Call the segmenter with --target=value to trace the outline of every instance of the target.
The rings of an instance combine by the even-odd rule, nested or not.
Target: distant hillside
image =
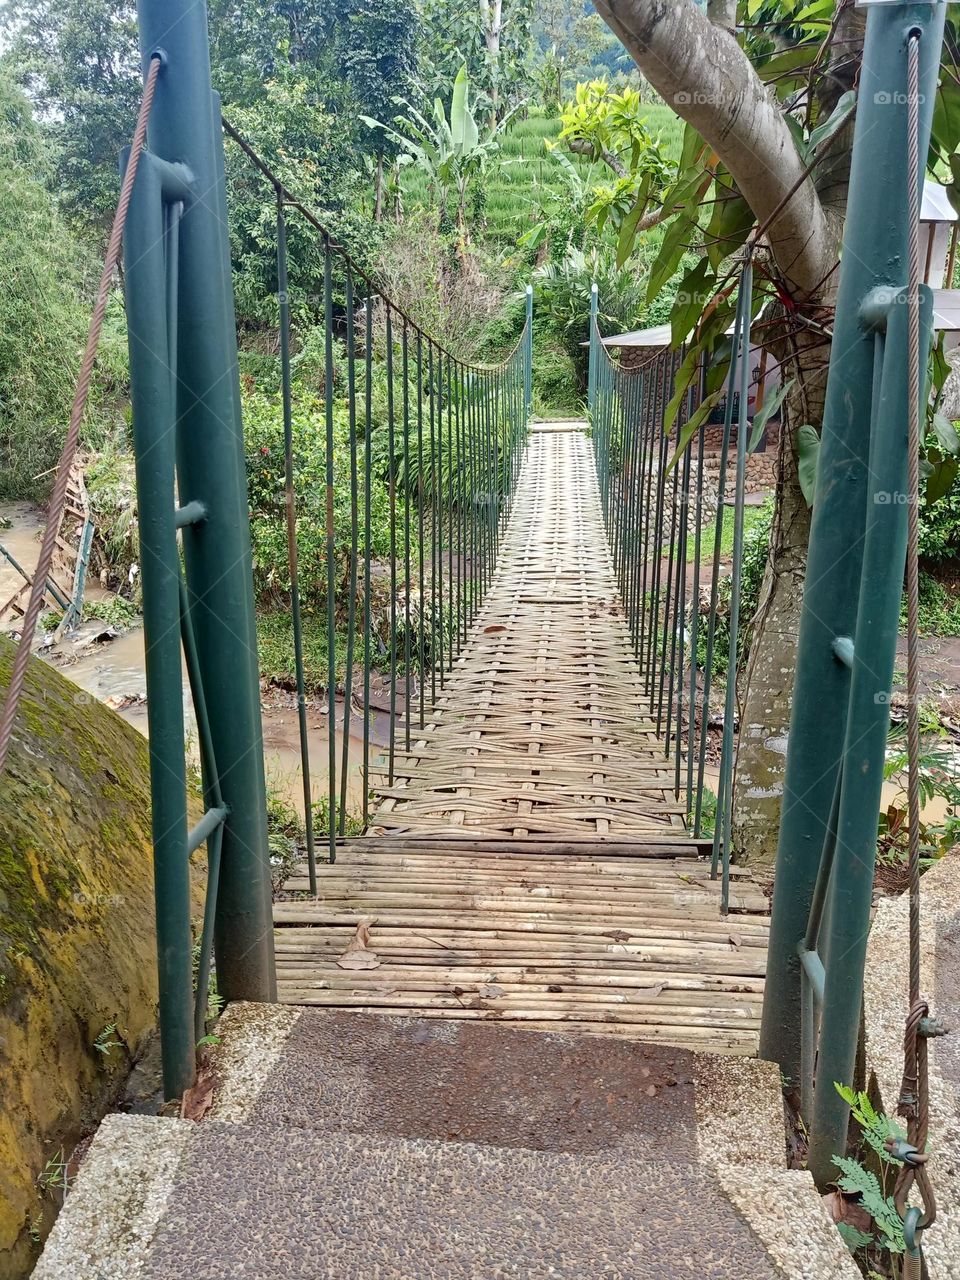
[[[560,120],[534,116],[516,122],[506,135],[501,153],[491,164],[484,180],[485,203],[483,212],[486,223],[484,237],[491,245],[500,248],[511,248],[529,227],[550,192],[565,190],[557,162],[546,144],[560,132]],[[679,158],[684,123],[668,108],[661,103],[651,103],[645,112],[651,131],[660,135],[671,158]],[[404,199],[408,209],[428,205],[427,180],[422,171],[410,170],[404,175]],[[593,166],[597,184],[610,180],[609,172],[601,162]],[[577,164],[586,177],[592,165],[581,161]]]

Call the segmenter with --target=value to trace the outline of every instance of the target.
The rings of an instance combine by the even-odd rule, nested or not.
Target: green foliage
[[[921,504],[919,511],[920,555],[927,564],[942,565],[951,561],[960,561],[960,487],[955,485],[950,491],[933,503],[928,500]]]
[[[709,787],[704,787],[701,802],[701,833],[706,838],[710,838],[714,835],[716,820],[718,799],[716,794]],[[695,809],[692,805],[687,821],[692,822],[695,815]]]
[[[924,870],[954,847],[960,837],[960,784],[957,780],[955,754],[946,741],[946,735],[935,706],[921,709],[921,732],[918,774],[920,801],[923,808],[935,800],[943,801],[945,816],[937,821],[922,816],[920,827],[921,866]],[[898,792],[880,815],[878,826],[878,859],[886,866],[906,865],[908,859],[907,752],[905,723],[895,723],[890,727],[884,771],[885,780],[900,783]]]
[[[292,621],[289,607],[274,609],[261,607],[258,611],[257,622],[259,661],[261,675],[268,683],[291,689],[296,687]],[[312,608],[306,608],[302,615],[302,634],[305,680],[308,691],[315,694],[324,692],[327,687],[327,635],[325,615]],[[344,677],[346,666],[346,645],[342,627],[335,636],[335,668],[338,681]]]
[[[419,74],[426,100],[431,100],[446,90],[460,66],[466,64],[468,76],[482,96],[478,106],[484,114],[494,111],[499,117],[513,108],[527,95],[530,85],[530,23],[535,6],[532,0],[504,0],[499,58],[491,57],[487,49],[481,0],[420,0],[421,40],[418,52]]]
[[[250,104],[225,107],[224,114],[272,167],[291,192],[336,232],[338,239],[349,247],[363,243],[368,250],[372,247],[369,234],[361,231],[352,212],[359,179],[349,133],[343,129],[340,118],[320,100],[310,78],[284,62],[262,88],[261,95]],[[227,189],[237,312],[247,326],[275,326],[278,314],[276,250],[276,198],[273,190],[252,167],[232,142],[227,146]],[[298,215],[288,217],[289,290],[293,316],[317,321],[323,314],[324,245],[321,235]]]
[[[874,1231],[871,1235],[854,1228],[840,1229],[850,1251],[868,1250],[897,1255],[904,1251],[903,1224],[893,1199],[892,1186],[902,1162],[886,1150],[887,1141],[905,1137],[905,1133],[897,1123],[874,1107],[867,1093],[836,1083],[834,1087],[851,1109],[851,1116],[858,1126],[862,1143],[871,1153],[879,1175],[855,1157],[835,1156],[833,1161],[840,1173],[836,1184],[845,1194],[856,1197],[860,1206],[873,1219]]]
[[[434,196],[445,209],[448,195],[454,194],[457,227],[462,237],[467,235],[467,197],[471,182],[483,173],[490,158],[500,150],[499,140],[510,119],[509,114],[493,121],[482,132],[470,99],[470,83],[466,63],[460,67],[453,83],[448,111],[439,97],[435,98],[431,112],[421,112],[411,101],[403,100],[400,104],[406,111],[394,117],[393,125],[365,116],[361,117],[368,128],[381,134],[406,153],[428,178]]]
[[[575,100],[563,108],[560,138],[576,153],[596,161],[604,160],[614,173],[615,182],[595,187],[585,217],[602,233],[609,226],[617,240],[617,265],[622,266],[633,252],[643,219],[652,205],[658,204],[672,176],[672,170],[661,148],[660,140],[652,135],[646,124],[646,110],[638,90],[629,87],[614,92],[606,80],[577,85]]]
[[[251,392],[244,400],[245,441],[255,585],[262,602],[285,600],[290,589],[285,510],[283,420],[278,399]],[[300,396],[297,403],[294,442],[294,484],[298,530],[298,551],[301,595],[306,609],[324,609],[327,595],[326,519],[326,423],[323,403]],[[338,397],[334,417],[334,565],[337,599],[344,600],[349,577],[351,529],[349,416],[346,403]],[[360,537],[359,555],[382,559],[389,551],[389,502],[386,486],[380,478],[373,479],[369,543],[365,538],[362,485],[359,506]],[[357,447],[360,475],[364,465],[363,441]]]
[[[117,1039],[117,1026],[116,1022],[111,1022],[100,1031],[94,1041],[93,1046],[94,1050],[104,1058],[109,1058],[114,1049],[123,1047],[121,1041]]]
[[[771,517],[770,503],[766,501],[762,507],[744,507],[744,525],[745,539],[749,539],[751,550],[754,546],[753,535],[755,529],[761,542],[768,536]],[[733,513],[728,509],[722,526],[720,553],[722,559],[729,559],[733,552],[734,529]],[[701,533],[701,559],[712,556],[715,544],[716,528],[716,519],[703,526]],[[688,539],[687,562],[692,564],[696,549],[691,531]]]
[[[140,559],[135,487],[134,464],[132,454],[120,448],[109,447],[94,456],[85,471],[90,507],[97,530],[96,545],[103,549],[108,569],[110,584],[117,590],[129,590],[131,586],[138,587],[139,578],[131,572]]]
[[[285,883],[294,872],[301,860],[300,844],[304,833],[304,825],[297,811],[274,780],[270,779],[267,786],[268,849],[271,867],[271,880],[274,897],[281,892]]]
[[[921,635],[940,637],[960,635],[960,594],[928,571],[921,570],[919,582],[919,622]],[[905,593],[901,603],[900,631],[905,634],[907,623],[907,602]]]
[[[561,261],[549,261],[534,272],[535,307],[543,316],[563,343],[574,365],[580,390],[585,389],[589,356],[588,350],[582,344],[589,331],[592,283],[597,282],[600,309],[598,323],[602,333],[613,333],[634,327],[643,308],[643,291],[641,283],[629,272],[617,268],[612,250],[605,247],[586,252],[571,247]]]
[[[745,510],[739,622],[739,663],[743,663],[749,653],[752,636],[752,623],[759,607],[760,595],[768,555],[774,504],[770,496],[760,508]],[[732,581],[730,575],[722,575],[719,583],[712,666],[714,675],[727,675],[730,665],[730,608]],[[731,554],[733,542],[733,512],[727,508],[721,533],[721,557]],[[698,628],[697,663],[702,669],[706,661],[708,618],[702,614]],[[709,565],[713,550],[716,526],[715,522],[704,529],[702,545],[703,562]]]
[[[4,286],[0,300],[0,498],[42,498],[51,481],[47,472],[59,457],[84,339],[83,269],[86,261],[43,183],[50,174],[50,153],[34,123],[27,102],[5,74],[0,74],[0,233],[4,251]]]
[[[119,184],[117,158],[121,149],[130,140],[141,92],[141,81],[135,5],[128,0],[6,0],[1,17],[10,42],[7,59],[29,91],[54,147],[55,173],[49,178],[70,214],[80,225],[96,228],[98,241],[109,224],[117,198]]]
[[[636,74],[633,60],[591,5],[578,0],[538,0],[532,32],[540,57],[535,60],[535,71],[539,92],[539,99],[546,109],[555,108],[554,114],[558,114],[569,84],[613,75]]]
[[[578,383],[577,369],[568,348],[556,341],[548,330],[534,326],[534,361],[533,378],[534,412],[539,417],[566,416],[574,417],[583,412],[582,389]]]

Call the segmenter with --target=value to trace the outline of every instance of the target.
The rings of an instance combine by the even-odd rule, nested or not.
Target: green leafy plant
[[[574,100],[563,109],[560,138],[576,154],[596,161],[602,159],[613,173],[614,182],[595,186],[586,213],[587,220],[594,222],[601,233],[609,226],[616,237],[616,265],[622,267],[633,251],[639,233],[660,218],[655,214],[653,220],[645,216],[652,202],[658,202],[673,176],[673,169],[662,152],[659,138],[652,134],[646,125],[646,110],[639,91],[629,85],[618,92],[603,79],[577,85]]]
[[[934,709],[922,708],[921,737],[918,777],[921,807],[937,799],[945,802],[945,813],[941,820],[927,820],[921,815],[920,833],[921,849],[921,869],[925,869],[951,849],[960,837],[960,784],[957,780],[955,755],[951,747],[946,745],[947,735]],[[905,722],[892,724],[889,734],[884,771],[885,779],[901,782],[900,789],[878,819],[878,860],[888,866],[905,864],[908,850],[908,817],[906,783],[908,760]]]
[[[592,284],[597,283],[599,305],[598,324],[602,333],[608,334],[632,327],[641,315],[644,305],[642,284],[634,275],[617,268],[613,252],[607,245],[586,251],[571,246],[561,260],[546,262],[533,273],[536,310],[550,325],[562,342],[574,364],[578,377],[578,389],[585,390],[589,356],[582,342],[589,331]]]
[[[117,1037],[117,1024],[113,1022],[106,1025],[97,1036],[93,1044],[94,1050],[106,1059],[112,1054],[113,1050],[122,1047],[122,1043]]]
[[[462,240],[468,240],[467,214],[469,185],[484,169],[488,161],[499,149],[499,139],[517,108],[491,123],[482,134],[470,101],[470,85],[467,66],[463,63],[454,82],[448,112],[440,98],[434,100],[432,114],[425,114],[406,99],[397,99],[407,114],[397,114],[392,125],[365,115],[360,118],[369,128],[377,131],[410,156],[427,177],[442,202],[450,191],[455,194],[456,224]]]
[[[904,1131],[894,1120],[876,1109],[865,1092],[835,1083],[836,1090],[850,1107],[852,1118],[859,1127],[862,1143],[874,1155],[877,1173],[853,1156],[835,1156],[833,1160],[839,1171],[837,1186],[846,1195],[855,1197],[859,1205],[872,1219],[874,1230],[871,1234],[847,1223],[839,1223],[839,1229],[851,1252],[868,1250],[897,1255],[904,1251],[903,1224],[893,1200],[893,1184],[903,1162],[890,1154],[886,1146],[887,1142],[905,1137]]]
[[[769,547],[774,506],[772,497],[768,497],[761,508],[754,509],[745,525],[741,575],[739,657],[741,664],[749,653],[752,636],[752,623],[758,610]],[[712,664],[714,675],[723,675],[728,671],[730,662],[730,609],[732,578],[728,574],[720,576]],[[697,648],[697,663],[702,669],[706,662],[708,616],[702,613],[698,627]],[[733,516],[729,510],[724,520],[721,545],[721,556],[725,555],[725,546],[732,548]],[[707,540],[702,542],[705,557],[712,556],[714,523],[706,529]]]
[[[69,1163],[62,1148],[49,1158],[36,1179],[38,1189],[45,1194],[56,1192],[65,1193],[68,1185],[68,1179]]]

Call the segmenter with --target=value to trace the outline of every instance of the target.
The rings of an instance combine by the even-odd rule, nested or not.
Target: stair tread
[[[697,1163],[695,1089],[704,1056],[668,1046],[634,1043],[616,1038],[540,1032],[481,1022],[450,1022],[310,1009],[262,1014],[256,1006],[233,1006],[225,1019],[214,1069],[223,1082],[214,1102],[213,1117],[251,1124],[298,1127],[583,1154],[616,1149],[637,1153],[668,1149],[672,1162]]]
[[[90,1260],[116,1232],[110,1275],[121,1262],[126,1276],[144,1280],[287,1280],[375,1276],[380,1280],[479,1280],[491,1277],[616,1278],[620,1280],[661,1280],[666,1263],[674,1280],[728,1280],[732,1267],[755,1280],[785,1280],[755,1232],[733,1206],[714,1175],[682,1163],[612,1152],[587,1155],[300,1130],[278,1131],[244,1126],[114,1116],[105,1123],[93,1145],[36,1273],[37,1280],[62,1280],[89,1273]],[[136,1134],[148,1168],[150,1140],[157,1127],[174,1126],[182,1152],[173,1169],[165,1171],[166,1195],[156,1210],[132,1232],[127,1211],[144,1174],[135,1161],[121,1159]],[[79,1230],[84,1212],[98,1247]],[[89,1207],[99,1200],[102,1210],[96,1220]]]

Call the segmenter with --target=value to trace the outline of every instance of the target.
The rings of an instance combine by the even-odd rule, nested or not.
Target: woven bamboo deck
[[[719,887],[686,832],[673,791],[673,769],[657,736],[619,603],[602,520],[593,456],[584,432],[565,422],[559,430],[534,429],[493,582],[467,645],[428,722],[399,763],[394,785],[383,789],[366,836],[341,842],[336,865],[319,867],[319,896],[311,899],[302,874],[286,885],[293,897],[276,905],[279,995],[286,1003],[440,1018],[504,1020],[533,1029],[571,1029],[743,1054],[756,1050],[767,941],[766,898],[748,875],[734,872],[729,917],[720,915]]]
[[[641,839],[683,833],[682,812],[673,795],[673,768],[656,733],[618,599],[602,516],[593,458],[585,435],[564,425],[564,430],[533,432],[495,577],[460,661],[441,694],[429,724],[400,763],[396,786],[379,791],[381,802],[372,819],[370,834],[431,833],[499,837]]]

